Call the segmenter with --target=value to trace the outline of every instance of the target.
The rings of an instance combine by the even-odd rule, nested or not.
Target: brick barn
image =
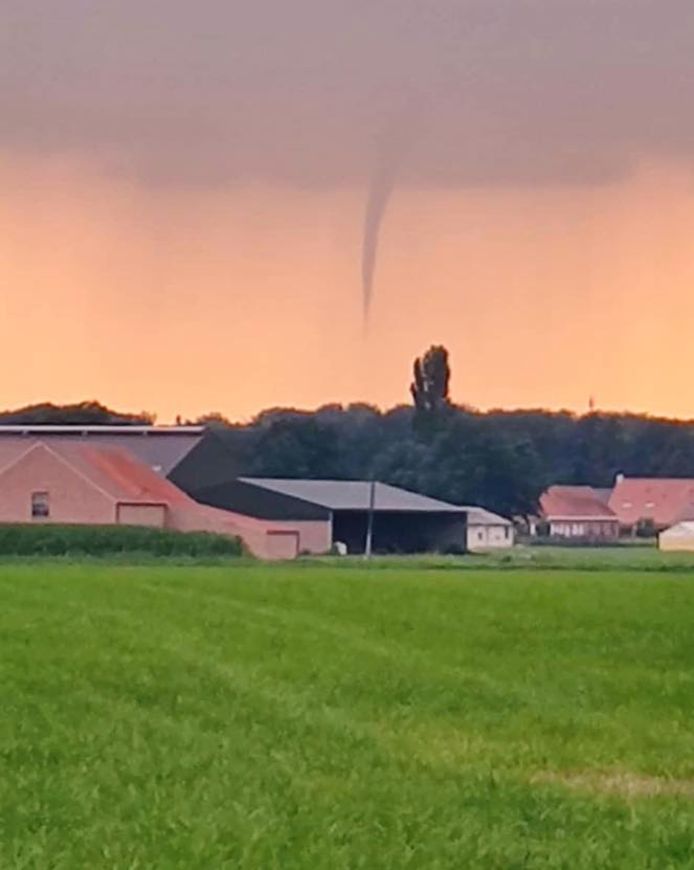
[[[293,524],[263,520],[200,504],[128,451],[95,439],[12,437],[0,437],[0,523],[54,523],[100,525],[136,525],[187,531],[204,531],[241,538],[252,553],[261,558],[294,558],[300,550],[302,532],[324,532],[324,523]]]

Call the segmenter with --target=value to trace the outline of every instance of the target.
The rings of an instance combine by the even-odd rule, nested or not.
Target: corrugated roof
[[[49,445],[72,443],[123,448],[161,475],[166,476],[184,459],[203,438],[206,429],[200,426],[179,426],[163,427],[141,426],[48,426],[36,425],[32,426],[0,425],[0,462],[7,451],[13,454],[20,448],[24,450],[38,439]]]
[[[509,520],[486,509],[474,506],[465,506],[459,509],[467,511],[467,520],[469,525],[498,525],[511,526],[512,524]]]
[[[205,426],[199,425],[173,425],[169,426],[112,424],[6,424],[0,423],[0,435],[17,435],[42,437],[48,435],[69,435],[78,436],[115,434],[133,437],[139,435],[168,436],[184,434],[195,434],[202,435],[205,431]]]
[[[318,505],[333,510],[368,510],[370,502],[370,493],[371,483],[366,481],[316,480],[304,480],[257,478],[241,477],[240,481]],[[425,512],[463,512],[463,508],[399,488],[378,482],[375,486],[375,502],[374,507],[376,511]]]

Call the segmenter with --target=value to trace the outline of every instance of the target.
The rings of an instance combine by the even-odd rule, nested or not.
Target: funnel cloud
[[[423,122],[419,101],[411,94],[397,114],[393,116],[377,148],[377,157],[368,188],[363,230],[362,255],[362,298],[364,327],[368,329],[374,290],[374,284],[379,248],[381,228],[398,176],[402,169],[405,156],[412,153],[413,135],[416,121]]]
[[[373,294],[375,272],[381,226],[393,189],[395,181],[395,168],[394,161],[380,163],[374,172],[368,192],[364,223],[362,254],[362,271],[363,315],[365,328],[368,328]]]
[[[217,189],[259,184],[303,190],[362,189],[370,177],[363,231],[362,284],[364,318],[368,320],[373,299],[380,231],[394,185],[449,190],[477,187],[602,187],[618,182],[642,163],[663,162],[694,170],[694,6],[690,0],[411,0],[255,0],[102,0],[98,3],[81,0],[4,0],[0,13],[0,156],[33,160],[68,158],[145,189],[178,188]],[[400,167],[397,147],[373,149],[373,141],[405,94],[413,92],[427,109],[427,123],[411,127],[426,134]]]

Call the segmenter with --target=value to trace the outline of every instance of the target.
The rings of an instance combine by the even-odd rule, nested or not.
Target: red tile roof
[[[686,519],[694,519],[694,479],[640,478],[619,478],[608,503],[623,525],[632,525],[643,519],[651,519],[657,527],[665,527]]]
[[[588,486],[555,485],[548,488],[542,495],[540,499],[541,514],[547,519],[569,518],[574,519],[605,520],[616,519],[615,515],[599,492]]]

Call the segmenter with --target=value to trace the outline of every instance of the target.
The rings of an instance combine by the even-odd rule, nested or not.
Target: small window
[[[31,517],[39,519],[50,517],[49,492],[33,492],[31,498]]]

